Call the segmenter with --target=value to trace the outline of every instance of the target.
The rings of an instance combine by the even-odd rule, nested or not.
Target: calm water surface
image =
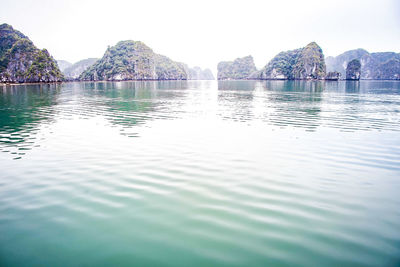
[[[53,85],[0,86],[0,266],[328,266],[400,266],[400,82],[372,81],[351,82],[217,81],[74,83]]]

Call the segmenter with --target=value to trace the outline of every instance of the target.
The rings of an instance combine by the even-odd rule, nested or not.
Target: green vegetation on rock
[[[346,80],[359,80],[361,76],[361,64],[359,60],[358,59],[354,59],[348,63],[346,70]]]
[[[314,42],[312,42],[306,46],[307,47],[302,48],[298,57],[295,65],[293,69],[294,77],[296,79],[321,79],[325,77],[326,69],[324,57],[322,49]]]
[[[59,69],[55,60],[51,56],[46,49],[41,50],[35,47],[31,40],[20,32],[13,29],[9,24],[2,24],[0,27],[0,81],[3,82],[55,82],[63,80],[63,76]]]
[[[233,61],[224,61],[219,63],[217,67],[218,71],[217,78],[218,76],[218,80],[232,80],[249,79],[250,75],[255,72],[257,71],[254,61],[252,56],[247,56],[242,58],[238,58]]]
[[[121,80],[183,80],[187,79],[187,75],[184,64],[176,62],[164,56],[154,53],[151,48],[150,48],[140,41],[121,41],[114,46],[107,49],[103,57],[97,61],[80,75],[80,80],[112,80],[116,81]]]
[[[324,56],[322,50],[315,42],[312,42],[303,48],[281,52],[276,56],[260,71],[251,75],[251,78],[256,79],[290,79],[288,80],[297,79],[324,79],[326,71]]]

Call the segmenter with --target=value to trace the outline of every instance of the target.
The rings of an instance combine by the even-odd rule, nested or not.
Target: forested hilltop
[[[323,79],[326,74],[326,69],[323,51],[317,43],[311,42],[305,47],[293,50],[281,52],[276,56],[259,72],[252,75],[252,78],[261,79]]]
[[[63,76],[56,62],[46,49],[39,50],[28,37],[16,30],[11,26],[7,24],[0,24],[0,81],[3,82],[13,83],[38,82],[58,82],[63,80]]]
[[[105,80],[115,81],[124,80],[184,80],[188,79],[188,74],[186,73],[184,64],[172,60],[165,56],[154,53],[153,50],[143,43],[139,41],[126,40],[128,41],[121,41],[114,46],[108,48],[102,58],[96,62],[80,75],[80,80],[92,80],[90,81]]]
[[[223,61],[219,63],[217,67],[218,71],[217,78],[218,76],[218,80],[233,80],[248,79],[253,72],[257,71],[254,61],[253,57],[251,56],[245,56],[247,57],[237,58],[233,61]]]
[[[232,62],[220,62],[218,65],[218,79],[222,80],[227,79],[257,79],[261,80],[268,79],[322,79],[325,77],[326,71],[324,56],[321,48],[314,42],[312,42],[305,47],[293,50],[281,52],[272,59],[265,67],[258,71],[257,71],[252,57],[239,58]]]

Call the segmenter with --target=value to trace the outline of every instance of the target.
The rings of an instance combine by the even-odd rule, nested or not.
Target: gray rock
[[[66,68],[63,72],[64,74],[67,79],[78,79],[81,74],[87,69],[95,63],[98,59],[96,58],[89,58],[87,59],[81,60],[77,62]]]
[[[56,60],[58,66],[61,71],[64,72],[65,69],[73,65],[73,64],[65,60]]]
[[[361,74],[361,64],[359,60],[358,59],[354,59],[347,64],[346,73],[346,80],[360,80]]]
[[[341,77],[346,77],[346,71],[347,65],[351,60],[356,59],[360,60],[361,66],[361,75],[360,79],[384,79],[395,80],[399,79],[400,75],[400,71],[398,67],[398,62],[400,59],[400,53],[388,52],[369,53],[369,52],[363,49],[357,49],[353,50],[347,51],[346,52],[336,57],[327,57],[326,59],[327,71],[337,71],[341,73]]]

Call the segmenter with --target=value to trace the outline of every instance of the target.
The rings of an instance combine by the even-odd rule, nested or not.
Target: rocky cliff
[[[359,60],[358,59],[354,59],[348,63],[346,69],[346,80],[360,80],[361,74],[361,64]]]
[[[324,56],[321,48],[314,42],[313,42],[302,48],[281,52],[276,56],[260,71],[252,74],[250,78],[255,79],[324,79],[326,71]]]
[[[336,71],[340,72],[342,77],[345,77],[347,65],[351,60],[356,59],[360,60],[361,68],[361,79],[393,79],[395,80],[400,79],[400,69],[398,63],[400,59],[400,53],[388,52],[369,53],[369,52],[363,49],[356,49],[345,52],[337,57],[327,57],[326,59],[327,71]]]
[[[300,52],[295,65],[293,69],[294,79],[321,79],[325,77],[326,71],[326,67],[323,52],[316,42],[312,42],[306,46],[307,47],[302,48]]]
[[[66,68],[62,71],[66,78],[69,79],[78,79],[81,74],[87,69],[95,63],[98,59],[99,58],[89,58],[87,59],[81,60],[77,62]]]
[[[28,82],[57,82],[62,80],[63,76],[57,65],[56,61],[52,57],[46,49],[39,50],[27,36],[18,31],[13,29],[9,24],[2,24],[0,27],[0,81],[3,82],[21,83]]]
[[[218,71],[217,78],[218,76],[218,80],[226,80],[245,79],[249,79],[250,75],[256,71],[257,71],[254,61],[252,56],[247,56],[242,58],[238,58],[233,61],[224,61],[219,63],[217,67]]]
[[[107,49],[103,57],[96,62],[80,75],[80,80],[112,80],[116,81],[125,80],[186,80],[188,76],[185,70],[184,64],[176,62],[165,56],[154,53],[153,50],[140,41],[129,41],[121,41],[114,46]]]

